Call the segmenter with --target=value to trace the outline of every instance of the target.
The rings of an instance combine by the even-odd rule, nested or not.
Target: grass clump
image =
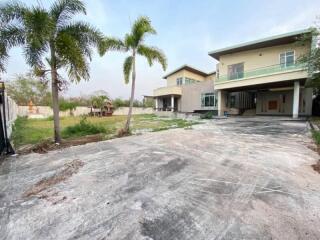
[[[200,115],[200,118],[203,119],[212,119],[214,114],[212,111],[209,111],[204,114]]]
[[[312,136],[317,145],[320,145],[320,132],[318,131],[313,130],[312,132]]]
[[[77,137],[90,135],[102,133],[107,133],[107,129],[100,125],[97,125],[89,122],[86,117],[83,117],[78,124],[72,125],[74,126],[69,126],[63,129],[62,132],[62,137],[65,138]]]

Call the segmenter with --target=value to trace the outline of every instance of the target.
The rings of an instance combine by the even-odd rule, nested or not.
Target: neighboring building
[[[239,113],[250,111],[258,115],[292,115],[295,119],[299,116],[307,116],[312,114],[312,89],[304,87],[308,76],[308,72],[306,66],[298,61],[299,57],[309,52],[311,47],[315,47],[315,41],[306,42],[298,45],[297,41],[300,37],[306,34],[311,34],[311,30],[302,30],[258,40],[221,49],[210,52],[209,55],[219,61],[217,65],[217,79],[215,80],[214,87],[217,92],[218,100],[218,114],[222,115],[234,109],[238,110]]]
[[[157,111],[167,111],[190,112],[198,112],[212,110],[217,110],[217,104],[216,97],[214,93],[214,86],[215,72],[210,73],[206,73],[190,66],[184,65],[163,77],[167,82],[167,86],[160,88],[154,90],[153,96],[155,100],[155,107]]]

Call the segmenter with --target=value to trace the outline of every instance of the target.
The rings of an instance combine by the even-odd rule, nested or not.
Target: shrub
[[[64,138],[77,137],[83,136],[96,134],[101,133],[106,133],[107,131],[107,129],[102,126],[96,125],[91,123],[84,117],[83,117],[78,124],[72,125],[74,126],[69,126],[64,129],[63,128],[62,135]]]
[[[212,119],[214,114],[213,113],[212,111],[210,111],[206,112],[206,113],[201,115],[200,118],[203,119]]]

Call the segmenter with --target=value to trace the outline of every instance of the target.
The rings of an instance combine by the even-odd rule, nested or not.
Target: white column
[[[225,107],[226,103],[226,95],[224,91],[220,90],[217,91],[218,97],[218,116],[224,116]]]
[[[158,98],[155,98],[155,105],[156,111],[160,110],[158,108]]]
[[[174,97],[172,94],[171,99],[171,110],[173,113],[174,109]]]
[[[299,81],[295,81],[294,84],[293,101],[293,116],[291,117],[295,118],[298,118],[299,110],[299,105],[300,85]]]

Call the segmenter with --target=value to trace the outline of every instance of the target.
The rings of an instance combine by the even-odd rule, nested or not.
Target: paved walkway
[[[42,155],[32,154],[11,159],[0,165],[0,239],[161,239],[198,239],[320,239],[320,175],[310,167],[319,157],[311,148],[312,144],[305,122],[281,121],[277,118],[231,118],[210,121],[205,124],[195,126],[192,130],[177,129],[79,146]],[[43,178],[51,178],[51,185],[34,195],[25,193],[38,183],[41,188]],[[65,169],[75,161],[82,162],[72,174]],[[60,182],[52,176],[65,172],[67,177]]]

